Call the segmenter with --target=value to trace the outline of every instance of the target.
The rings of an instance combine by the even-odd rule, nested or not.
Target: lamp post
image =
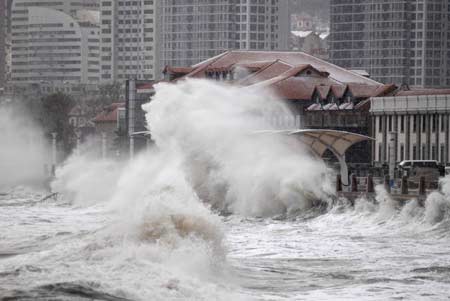
[[[56,142],[57,134],[58,133],[54,132],[52,134],[52,165],[51,172],[52,170],[52,175],[55,175],[55,171],[57,160],[57,147]]]
[[[104,132],[102,132],[102,159],[105,159],[106,157],[106,133]]]
[[[390,133],[389,146],[389,168],[390,186],[392,187],[394,182],[395,176],[396,152],[397,138],[397,134],[396,132],[392,132]]]
[[[80,150],[81,138],[81,134],[80,130],[77,129],[75,132],[76,138],[76,155],[79,156],[80,154]]]

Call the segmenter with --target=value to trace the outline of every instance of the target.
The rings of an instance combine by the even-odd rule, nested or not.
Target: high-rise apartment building
[[[160,68],[166,65],[177,66],[190,66],[201,61],[219,54],[224,51],[233,49],[250,50],[287,50],[290,31],[290,22],[288,10],[288,1],[282,0],[160,0],[158,10],[160,29],[160,55],[161,61]]]
[[[9,76],[10,68],[10,53],[11,47],[10,42],[11,42],[10,38],[11,28],[10,19],[11,15],[11,6],[12,0],[2,0],[0,3],[0,89],[4,87]]]
[[[135,1],[121,0],[101,0],[101,78],[102,82],[106,82],[123,81],[127,79],[152,79],[156,78],[156,34],[155,5],[161,0],[139,0]]]
[[[331,0],[331,15],[330,56],[333,63],[349,69],[361,69],[367,71],[373,79],[386,83],[394,83],[398,85],[406,84],[410,86],[436,88],[450,86],[450,19],[450,1],[444,0]]]
[[[56,2],[31,0],[14,0],[12,10],[12,60],[11,80],[14,85],[38,83],[48,85],[75,84],[94,84],[99,81],[99,12],[85,9],[95,8],[94,1],[62,1]]]

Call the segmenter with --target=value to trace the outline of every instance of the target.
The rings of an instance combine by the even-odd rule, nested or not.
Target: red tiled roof
[[[450,89],[414,89],[410,90],[406,90],[397,92],[395,96],[413,96],[432,95],[450,95]]]
[[[271,65],[276,61],[255,61],[257,62],[242,63],[238,63],[234,65],[240,67],[245,68],[252,71],[258,71],[262,69],[267,67],[267,66]]]
[[[250,85],[273,78],[287,71],[293,67],[286,63],[279,60],[275,60],[271,64],[267,65],[256,72],[251,74],[238,82],[239,84],[244,85]]]
[[[385,84],[387,85],[380,86],[375,92],[375,96],[386,96],[393,93],[397,90],[397,86],[394,84]]]
[[[316,85],[316,90],[319,94],[321,98],[322,99],[326,99],[328,95],[331,88],[331,86],[322,85],[318,85],[317,87]]]
[[[376,91],[381,87],[378,85],[368,85],[356,83],[350,83],[349,85],[348,83],[348,88],[352,95],[356,98],[366,98],[374,96],[376,96]]]
[[[271,86],[274,91],[281,97],[286,99],[295,100],[308,100],[312,99],[315,90],[315,86],[304,83],[301,79],[297,78],[288,78],[290,79],[283,80],[275,83]]]
[[[319,70],[323,70],[329,73],[331,78],[342,83],[364,83],[370,85],[380,85],[380,83],[368,78],[342,68],[302,52],[269,51],[242,51],[234,50],[232,51],[228,51],[215,57],[209,59],[193,66],[194,70],[187,76],[198,77],[203,72],[206,67],[211,68],[227,68],[238,63],[246,63],[270,61],[280,60],[292,66],[305,65],[310,65]]]
[[[236,51],[232,50],[221,54],[193,66],[191,72],[175,80],[177,81],[185,77],[203,78],[207,76],[206,72],[229,72],[241,66],[253,72],[242,79],[238,79],[234,83],[244,86],[263,87],[268,87],[272,89],[281,97],[292,100],[311,100],[316,90],[322,99],[326,99],[331,92],[336,98],[342,98],[348,90],[354,98],[363,99],[393,93],[396,89],[396,85],[385,85],[317,58],[301,52],[261,51]]]
[[[192,67],[178,67],[166,66],[163,71],[164,73],[181,74],[187,74],[193,71],[195,69]]]
[[[342,98],[345,92],[346,88],[346,86],[344,85],[332,85],[331,88],[332,93],[333,91],[334,96],[338,98]]]
[[[96,116],[93,120],[94,123],[112,122],[116,122],[117,120],[117,116],[118,108],[124,107],[126,103],[113,103],[107,108]]]
[[[370,99],[366,99],[356,104],[354,107],[357,110],[363,111],[367,111],[370,110],[371,103]]]

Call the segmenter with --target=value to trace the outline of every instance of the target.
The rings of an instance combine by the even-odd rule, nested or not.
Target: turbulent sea
[[[99,205],[84,207],[75,206],[62,199],[50,199],[40,202],[44,194],[24,188],[16,188],[0,198],[0,290],[2,300],[290,300],[387,300],[431,300],[444,300],[450,298],[450,222],[447,207],[429,200],[430,204],[439,208],[418,207],[414,202],[400,209],[387,202],[379,206],[360,199],[354,207],[336,205],[331,211],[319,213],[313,210],[295,217],[259,218],[246,218],[233,215],[221,218],[224,235],[221,247],[203,243],[202,235],[220,235],[207,224],[190,225],[194,235],[183,236],[173,233],[159,234],[156,240],[129,231],[141,231],[141,228],[119,229],[114,226],[117,221],[116,214]],[[173,231],[168,225],[163,231]]]
[[[93,150],[95,140],[59,164],[50,186],[57,196],[47,197],[50,192],[24,184],[38,180],[47,148],[35,148],[16,140],[28,133],[15,134],[22,126],[12,126],[17,119],[13,112],[0,113],[0,121],[7,120],[0,132],[0,141],[8,141],[0,150],[0,300],[318,300],[448,300],[450,296],[450,178],[442,179],[440,191],[431,193],[421,207],[414,199],[400,206],[378,187],[376,200],[357,199],[353,207],[347,200],[334,198],[331,180],[334,172],[311,155],[296,138],[280,134],[270,120],[283,121],[289,112],[287,106],[269,92],[235,88],[198,80],[185,80],[175,85],[157,84],[155,97],[144,108],[154,146],[131,159],[100,159]]]

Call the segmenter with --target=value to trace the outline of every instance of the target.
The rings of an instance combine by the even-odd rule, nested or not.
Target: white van
[[[401,170],[409,176],[411,181],[418,181],[420,177],[424,176],[427,182],[437,182],[441,174],[441,166],[438,161],[434,160],[405,160],[401,162],[398,165]]]
[[[399,163],[399,167],[402,169],[409,170],[413,168],[434,168],[439,169],[439,165],[438,161],[434,160],[405,160]]]

